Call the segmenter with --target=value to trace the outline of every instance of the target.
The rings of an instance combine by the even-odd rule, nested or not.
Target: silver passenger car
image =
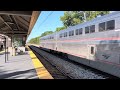
[[[70,27],[64,30],[54,33],[50,35],[45,36],[41,38],[40,39],[40,47],[45,48],[48,50],[52,50],[60,52],[66,53],[70,59],[75,61],[92,67],[100,70],[111,74],[116,76],[120,77],[120,11],[115,11],[117,12],[112,13],[99,17],[87,22],[73,26]]]

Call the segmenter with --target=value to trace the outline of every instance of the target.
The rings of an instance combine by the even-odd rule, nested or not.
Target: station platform
[[[2,53],[0,53],[0,79],[53,79],[53,78],[50,74],[45,68],[42,64],[37,58],[31,50],[29,49],[30,50],[26,51],[24,55],[20,55],[14,56],[8,55],[8,59],[9,59],[5,64],[5,57],[4,52]]]

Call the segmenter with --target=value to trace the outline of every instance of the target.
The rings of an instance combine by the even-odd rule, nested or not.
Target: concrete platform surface
[[[11,56],[9,54],[9,59],[5,64],[5,56],[4,54],[0,54],[0,79],[39,79],[37,75],[36,70],[35,71],[34,66],[30,57],[28,53],[28,51],[25,55]]]

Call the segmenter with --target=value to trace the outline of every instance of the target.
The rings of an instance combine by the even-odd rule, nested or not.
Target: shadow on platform
[[[33,69],[29,69],[31,70],[20,71],[9,73],[5,73],[6,72],[8,71],[4,71],[0,72],[1,73],[2,73],[4,74],[0,75],[0,79],[18,79],[22,77],[24,79],[31,79],[29,78],[35,79],[39,79],[36,75],[36,71]],[[29,75],[26,77],[27,76],[23,74],[28,74],[28,73],[32,75]]]

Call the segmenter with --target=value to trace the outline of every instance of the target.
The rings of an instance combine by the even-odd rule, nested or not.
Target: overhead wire
[[[51,14],[55,11],[51,11],[48,15],[39,26],[37,30],[39,30],[40,26],[47,20],[50,15],[53,15]],[[34,31],[34,33],[35,33],[35,32]]]
[[[39,31],[40,26],[44,23],[53,12],[52,10],[49,14],[39,26],[38,29]]]

